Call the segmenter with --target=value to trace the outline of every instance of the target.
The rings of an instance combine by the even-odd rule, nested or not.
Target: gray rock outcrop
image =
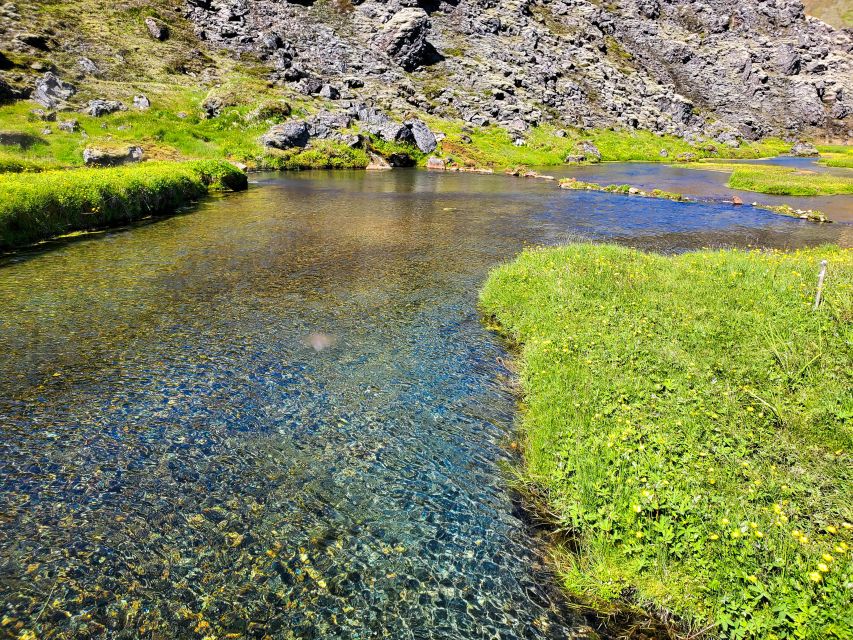
[[[294,121],[283,124],[274,126],[265,134],[261,137],[261,142],[264,146],[281,150],[285,150],[298,147],[304,147],[308,144],[310,137],[310,130],[308,124],[304,121]]]
[[[76,87],[69,83],[62,81],[52,72],[47,72],[36,84],[32,99],[48,109],[52,109],[59,106],[76,94]]]
[[[427,40],[430,24],[429,16],[423,9],[414,7],[407,7],[398,12],[383,26],[382,31],[376,39],[377,46],[395,62],[406,71],[411,71],[431,61],[435,57],[433,48]]]
[[[126,110],[125,105],[120,101],[96,99],[89,102],[85,110],[85,112],[94,117],[99,117],[120,111]]]

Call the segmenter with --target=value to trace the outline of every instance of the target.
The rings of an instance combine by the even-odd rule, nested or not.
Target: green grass
[[[829,167],[844,168],[853,168],[853,157],[839,157],[835,158],[828,158],[820,160],[819,164]]]
[[[247,187],[246,175],[224,161],[198,161],[187,163],[153,163],[112,169],[78,169],[26,174],[0,174],[0,249],[8,249],[74,231],[125,223],[154,214],[169,213],[213,190],[241,190]]]
[[[775,195],[805,196],[853,194],[853,176],[840,176],[780,166],[755,164],[715,163],[702,162],[686,166],[691,168],[727,172],[731,173],[727,186],[733,189],[743,190]]]
[[[791,253],[705,251],[664,258],[614,246],[583,245],[526,251],[513,263],[493,271],[481,295],[482,308],[521,349],[520,364],[525,396],[522,430],[526,460],[523,479],[541,497],[543,510],[572,542],[557,551],[558,569],[569,591],[595,606],[627,599],[653,610],[672,612],[683,618],[685,631],[713,623],[713,638],[853,638],[850,584],[853,579],[853,370],[853,251],[827,247]],[[822,307],[811,310],[821,259],[830,262]]]

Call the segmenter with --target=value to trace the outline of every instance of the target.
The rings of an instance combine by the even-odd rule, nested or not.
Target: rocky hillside
[[[26,96],[47,68],[78,82],[156,80],[164,73],[181,76],[189,83],[219,84],[234,65],[242,65],[284,92],[298,94],[354,116],[372,104],[400,117],[418,113],[466,122],[471,126],[498,124],[519,135],[541,123],[583,128],[634,128],[733,145],[767,136],[827,138],[848,142],[853,134],[853,32],[836,29],[806,14],[800,0],[332,0],[182,0],[175,2],[130,0],[108,4],[54,0],[50,2],[7,2],[0,10],[0,99]]]

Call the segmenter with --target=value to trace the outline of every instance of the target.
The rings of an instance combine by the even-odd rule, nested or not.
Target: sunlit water
[[[475,299],[488,270],[528,245],[560,243],[578,234],[667,251],[703,246],[762,245],[793,247],[831,241],[850,244],[849,226],[810,224],[754,210],[561,191],[552,182],[396,170],[389,173],[314,173],[265,177],[247,193],[205,202],[194,213],[13,256],[0,269],[0,636],[16,637],[30,630],[39,638],[566,638],[579,623],[565,610],[542,561],[542,550],[513,507],[502,464],[508,461],[515,411],[501,342],[482,327]]]
[[[660,189],[684,194],[695,198],[717,200],[731,199],[734,194],[748,205],[755,203],[777,206],[786,204],[797,209],[812,209],[822,211],[833,221],[853,223],[853,195],[835,196],[779,196],[731,189],[726,186],[731,173],[724,171],[699,170],[696,165],[641,163],[603,164],[572,167],[542,168],[543,173],[560,177],[574,177],[580,180],[605,184],[628,184],[643,189]],[[817,164],[817,159],[811,158],[779,157],[759,160],[725,161],[738,164],[772,164],[804,171],[851,177],[853,173],[852,169],[827,167]]]

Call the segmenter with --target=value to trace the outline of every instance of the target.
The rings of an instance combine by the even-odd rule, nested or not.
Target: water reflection
[[[515,514],[500,471],[514,419],[514,400],[502,383],[501,346],[479,323],[475,295],[488,269],[529,244],[560,242],[577,233],[666,251],[708,245],[766,244],[792,247],[844,239],[844,225],[817,226],[751,210],[563,192],[551,184],[498,177],[397,171],[267,176],[250,192],[206,203],[194,214],[11,258],[0,271],[0,429],[0,634],[16,636],[32,630],[39,638],[291,638],[567,638],[579,622],[562,612],[541,562],[540,549]]]

